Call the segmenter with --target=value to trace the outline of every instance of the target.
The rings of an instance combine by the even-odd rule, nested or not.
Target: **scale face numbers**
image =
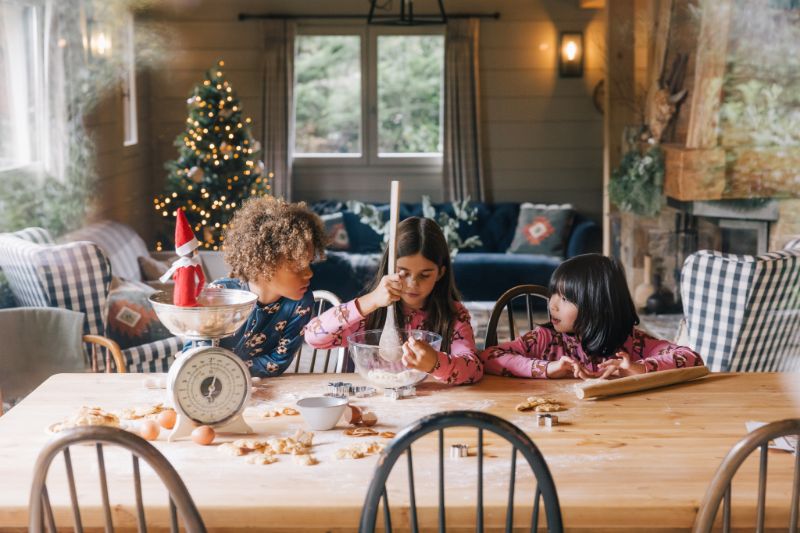
[[[249,396],[250,388],[250,375],[245,366],[234,353],[215,347],[203,347],[184,354],[178,362],[177,372],[172,380],[172,392],[175,403],[185,416],[197,423],[211,425],[224,423],[242,411]]]

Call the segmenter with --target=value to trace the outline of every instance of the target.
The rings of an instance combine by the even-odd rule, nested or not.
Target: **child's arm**
[[[297,307],[280,332],[280,338],[274,350],[270,353],[256,355],[250,359],[251,364],[251,374],[263,377],[280,375],[286,370],[294,358],[297,351],[301,346],[303,338],[302,333],[303,328],[309,323],[311,310],[313,305],[313,298],[308,303],[305,298]]]
[[[475,344],[473,330],[471,326],[469,313],[463,306],[459,306],[459,316],[455,324],[450,346],[450,354],[443,352],[438,353],[435,365],[430,373],[435,378],[450,384],[468,384],[475,383],[482,378],[484,369]]]
[[[634,364],[642,365],[644,372],[655,372],[655,371],[704,365],[701,356],[689,348],[675,344],[665,340],[655,338],[635,328],[634,333],[626,344],[625,348],[632,357]]]
[[[307,343],[315,348],[325,349],[347,345],[347,337],[363,328],[364,317],[359,310],[355,299],[348,302],[332,308],[311,320],[306,327],[304,336]]]
[[[544,327],[539,326],[514,340],[485,349],[480,355],[484,363],[486,372],[490,374],[531,378],[567,377],[572,374],[572,369],[562,368],[567,366],[567,362],[562,359],[562,353],[550,349],[553,336],[552,330]],[[549,373],[547,365],[551,365]]]

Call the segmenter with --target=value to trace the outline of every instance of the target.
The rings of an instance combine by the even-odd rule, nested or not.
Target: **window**
[[[378,156],[383,157],[417,155],[442,155],[441,131],[443,70],[443,37],[435,35],[391,36],[379,35],[378,40],[377,98],[378,106]]]
[[[30,165],[42,159],[42,123],[43,95],[41,43],[37,8],[24,2],[0,3],[0,133],[0,170],[7,170]]]
[[[373,165],[388,164],[416,164],[441,166],[444,42],[442,30],[426,28],[399,29],[382,27],[353,30],[336,35],[328,28],[301,28],[295,42],[295,159],[303,163],[324,159],[325,163]]]
[[[134,27],[133,15],[129,12],[125,14],[126,19],[123,28],[124,63],[125,73],[123,78],[122,91],[124,139],[123,143],[125,146],[137,145],[138,141],[137,105],[136,88],[136,79]]]
[[[301,35],[296,38],[295,51],[295,110],[295,153],[304,156],[333,156],[360,157],[362,152],[361,111],[361,78],[360,37],[351,35]]]

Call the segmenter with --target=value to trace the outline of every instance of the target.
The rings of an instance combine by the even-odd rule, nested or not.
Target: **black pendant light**
[[[426,25],[434,25],[445,24],[447,20],[443,4],[443,0],[438,0],[439,15],[414,15],[414,0],[399,0],[400,10],[399,17],[391,16],[375,16],[376,7],[382,7],[386,5],[385,3],[381,6],[376,6],[380,0],[370,0],[370,8],[367,23],[374,25],[409,26]]]

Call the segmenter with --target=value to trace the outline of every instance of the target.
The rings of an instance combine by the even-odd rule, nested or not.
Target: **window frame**
[[[299,162],[303,166],[364,166],[367,162],[367,156],[365,148],[365,141],[367,133],[366,100],[365,96],[367,89],[366,78],[364,68],[366,61],[366,48],[364,44],[366,37],[366,29],[362,27],[342,25],[336,27],[327,25],[297,25],[296,36],[306,35],[333,36],[345,35],[359,37],[360,46],[361,84],[361,130],[360,135],[361,153],[357,155],[343,154],[339,155],[327,154],[299,154],[295,151],[296,143],[296,123],[292,124],[293,137],[292,141],[293,166]],[[295,80],[293,82],[292,122],[295,122],[297,100],[294,88]],[[293,44],[293,53],[296,53],[296,44]]]
[[[121,86],[121,94],[123,118],[123,147],[135,147],[139,143],[138,124],[138,113],[136,77],[135,42],[135,21],[132,13],[126,12],[120,41],[124,48],[124,66],[125,72]]]
[[[425,167],[442,167],[443,153],[437,153],[429,155],[417,154],[384,156],[380,156],[378,150],[379,139],[378,110],[378,36],[392,36],[441,35],[444,39],[444,29],[436,26],[416,26],[409,28],[390,26],[371,26],[368,35],[369,39],[368,54],[370,54],[368,75],[369,79],[369,130],[367,138],[369,159],[369,164],[375,166],[386,164],[391,165],[409,165]],[[443,139],[443,129],[444,115],[442,106],[444,102],[444,89],[442,80],[442,93],[440,101],[440,139]],[[444,60],[442,66],[442,74],[444,74]]]
[[[25,70],[24,75],[26,80],[28,97],[32,100],[26,100],[27,108],[33,112],[32,120],[25,120],[28,137],[25,141],[28,145],[28,157],[24,160],[19,160],[7,166],[0,167],[0,174],[23,171],[37,171],[43,167],[47,156],[47,137],[44,133],[46,129],[44,73],[44,37],[42,25],[43,11],[41,0],[13,0],[8,3],[19,7],[27,11],[23,15],[24,19],[22,23],[26,31],[30,31],[31,35],[24,35],[28,42],[23,44],[26,50],[32,56],[24,61]]]
[[[378,169],[397,169],[397,167],[411,167],[420,171],[441,171],[443,164],[443,153],[428,155],[415,154],[407,155],[379,156],[378,149],[378,37],[388,35],[440,35],[444,38],[445,31],[443,27],[433,26],[415,26],[410,28],[386,26],[367,26],[363,24],[339,25],[318,24],[298,24],[295,35],[356,35],[360,37],[361,69],[361,156],[337,155],[307,155],[294,153],[295,137],[291,140],[293,149],[293,166],[300,168],[307,167],[333,166],[340,167],[362,167]],[[443,139],[444,101],[444,88],[439,106],[442,106],[440,134]],[[293,122],[296,103],[296,98],[293,103]]]

